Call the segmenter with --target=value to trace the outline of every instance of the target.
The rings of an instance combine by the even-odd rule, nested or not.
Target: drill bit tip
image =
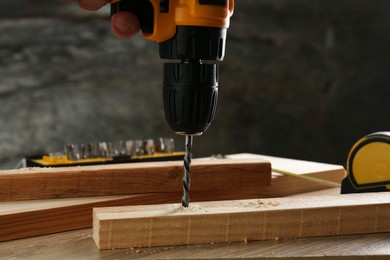
[[[184,166],[183,187],[182,207],[188,207],[189,205],[189,192],[191,179],[190,178],[190,172],[192,156],[193,135],[186,135],[185,140],[185,147]]]

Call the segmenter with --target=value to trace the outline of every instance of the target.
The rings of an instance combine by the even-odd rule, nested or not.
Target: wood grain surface
[[[92,196],[154,193],[171,192],[180,192],[182,188],[183,161],[171,161],[169,162],[153,162],[74,167],[50,168],[27,168],[16,170],[0,171],[0,201],[10,201],[57,198]],[[191,171],[192,186],[190,191],[207,191],[241,189],[248,187],[262,188],[271,184],[271,167],[270,162],[258,158],[254,159],[193,160]]]
[[[286,198],[251,200],[194,203],[187,209],[178,204],[100,208],[94,209],[93,222],[93,237],[97,245],[101,249],[179,245],[208,243],[274,239],[353,234],[386,232],[390,232],[390,193],[381,193],[380,197],[375,193],[299,198]]]

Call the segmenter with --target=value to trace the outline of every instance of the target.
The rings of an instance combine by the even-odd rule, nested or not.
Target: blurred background
[[[194,158],[219,153],[224,154],[246,152],[331,163],[343,164],[351,147],[356,140],[372,132],[390,129],[390,0],[341,0],[337,1],[311,0],[237,0],[228,35],[226,55],[221,67],[218,108],[214,123],[205,134],[194,141]],[[110,30],[108,6],[99,12],[88,12],[78,8],[77,3],[67,4],[44,0],[1,0],[0,8],[0,169],[13,168],[22,157],[35,154],[62,151],[64,144],[164,137],[175,137],[177,150],[184,150],[184,138],[173,134],[165,120],[162,101],[162,62],[159,57],[157,44],[147,41],[140,35],[126,41],[115,39]]]

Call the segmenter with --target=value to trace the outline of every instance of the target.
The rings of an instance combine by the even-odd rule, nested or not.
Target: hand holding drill
[[[113,15],[111,19],[111,28],[113,32],[116,37],[122,39],[126,39],[130,38],[139,32],[140,26],[138,19],[133,13],[129,12],[120,12]],[[110,2],[105,0],[78,0],[78,3],[81,8],[90,11],[96,11],[102,7]],[[68,3],[72,2],[72,0],[57,0],[63,3]]]

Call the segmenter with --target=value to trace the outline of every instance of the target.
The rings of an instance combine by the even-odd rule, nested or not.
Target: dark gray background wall
[[[333,163],[343,163],[352,144],[366,134],[381,130],[390,130],[390,82],[389,78],[390,58],[390,2],[386,0],[344,0],[336,1],[314,0],[237,0],[229,34],[226,57],[221,67],[220,98],[215,122],[204,136],[195,139],[194,147],[195,157],[220,153],[250,152]],[[162,63],[158,56],[157,45],[138,36],[128,41],[117,40],[110,31],[107,9],[100,12],[81,11],[76,4],[65,5],[52,1],[2,0],[0,7],[0,168],[11,168],[22,156],[45,152],[60,151],[65,143],[81,143],[167,136],[174,136],[166,123],[162,109]],[[183,137],[175,137],[177,146],[183,145]]]

